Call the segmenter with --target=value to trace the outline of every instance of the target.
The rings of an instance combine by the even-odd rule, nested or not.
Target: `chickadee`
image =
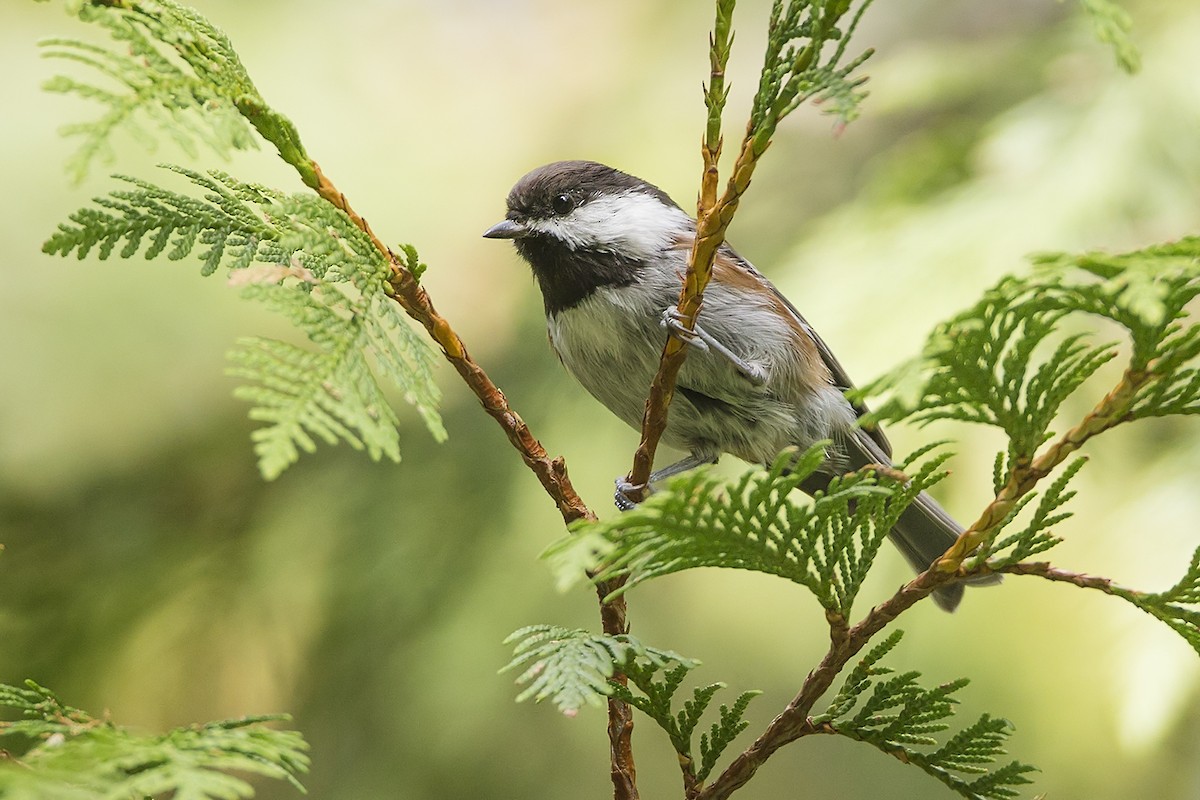
[[[687,332],[677,320],[674,306],[696,231],[695,221],[657,186],[594,161],[562,161],[537,168],[519,180],[508,195],[506,218],[483,233],[486,238],[512,239],[518,252],[530,265],[543,296],[550,343],[563,364],[588,392],[629,425],[640,429],[648,389],[659,364],[666,326],[682,336],[692,348],[680,371],[662,442],[689,453],[688,457],[651,475],[652,482],[731,454],[750,462],[770,464],[785,447],[805,449],[821,439],[835,442],[821,471],[802,486],[809,494],[826,487],[832,475],[871,464],[890,465],[890,444],[879,429],[854,426],[864,407],[850,403],[843,393],[852,383],[828,347],[794,307],[766,278],[725,243],[718,251],[695,332]],[[950,547],[963,528],[924,492],[901,516],[890,537],[913,567],[923,572]],[[962,584],[949,584],[935,591],[936,603],[952,611],[962,598]]]

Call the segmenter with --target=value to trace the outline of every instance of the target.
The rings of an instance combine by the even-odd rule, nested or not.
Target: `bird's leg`
[[[654,485],[667,478],[706,464],[715,464],[720,456],[710,453],[693,453],[677,462],[652,473],[648,480],[648,486],[652,489]],[[617,508],[622,511],[628,511],[638,505],[628,498],[628,493],[646,486],[630,484],[624,477],[618,477],[615,481],[616,488],[614,496],[614,502]]]
[[[757,387],[765,384],[767,376],[764,369],[743,359],[719,341],[697,323],[692,330],[687,328],[681,322],[682,315],[677,306],[672,305],[663,311],[661,325],[686,344],[703,351],[712,351],[729,361],[741,375]]]

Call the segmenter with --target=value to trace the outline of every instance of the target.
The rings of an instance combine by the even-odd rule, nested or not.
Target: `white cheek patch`
[[[534,231],[556,237],[572,250],[584,249],[617,252],[632,258],[651,259],[674,243],[679,233],[689,227],[690,219],[680,208],[663,204],[657,197],[633,191],[615,195],[603,196],[590,200],[563,217],[534,221],[529,225]]]

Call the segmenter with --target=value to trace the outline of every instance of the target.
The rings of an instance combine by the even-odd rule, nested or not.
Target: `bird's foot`
[[[755,386],[765,385],[768,376],[765,369],[759,365],[750,363],[735,353],[719,341],[697,323],[691,330],[683,324],[683,314],[674,304],[664,310],[661,316],[661,326],[688,345],[702,351],[712,351],[729,361],[742,376]]]
[[[623,511],[629,511],[636,507],[637,503],[630,499],[629,494],[641,491],[648,493],[648,488],[646,484],[633,484],[629,482],[623,477],[617,477],[615,481],[614,503],[618,510]]]
[[[697,324],[692,330],[683,325],[683,315],[676,305],[670,305],[662,312],[660,325],[686,344],[706,352],[709,348],[708,337]]]

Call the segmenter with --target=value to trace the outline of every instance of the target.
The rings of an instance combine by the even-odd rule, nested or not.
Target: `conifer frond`
[[[1152,596],[1161,602],[1200,605],[1200,547],[1194,553],[1186,573],[1175,586],[1164,592]]]
[[[1141,59],[1138,51],[1130,39],[1129,34],[1132,28],[1132,20],[1129,14],[1112,0],[1078,0],[1090,18],[1097,39],[1102,42],[1111,46],[1115,57],[1121,68],[1130,73],[1135,72],[1140,68]]]
[[[696,772],[697,779],[702,782],[710,775],[721,755],[738,735],[750,724],[743,718],[750,701],[761,694],[760,690],[751,690],[741,694],[732,706],[720,705],[719,710],[719,719],[712,724],[708,732],[701,735],[700,746],[701,763]]]
[[[70,39],[53,39],[46,42],[47,56],[79,63],[94,69],[109,88],[64,77],[53,78],[45,88],[99,102],[107,109],[97,121],[67,126],[62,132],[83,137],[83,144],[68,164],[68,171],[78,180],[85,175],[93,159],[111,160],[110,135],[123,127],[145,145],[153,146],[155,137],[143,125],[148,122],[194,157],[199,143],[226,157],[233,151],[257,146],[249,128],[274,145],[282,159],[297,170],[306,186],[316,188],[320,181],[292,122],[269,106],[254,85],[228,37],[199,13],[173,0],[71,0],[65,4],[69,14],[104,28],[115,43],[111,50]]]
[[[1078,493],[1074,490],[1068,490],[1069,483],[1086,463],[1087,458],[1079,457],[1070,463],[1046,490],[1029,521],[1024,528],[997,541],[965,563],[967,570],[972,570],[979,561],[986,560],[988,567],[994,571],[1000,571],[1006,566],[1017,563],[1057,545],[1062,540],[1051,533],[1052,528],[1070,517],[1072,512],[1059,510]],[[1007,519],[997,530],[1003,530],[1037,495],[1032,492],[1020,500]]]
[[[536,625],[519,629],[505,639],[505,644],[514,644],[514,657],[500,672],[526,667],[515,682],[528,685],[517,697],[518,702],[533,698],[537,703],[550,698],[563,714],[573,715],[585,705],[601,706],[618,685],[609,681],[616,671],[646,673],[664,669],[689,671],[699,664],[675,653],[647,646],[630,635],[611,636],[549,625]]]
[[[48,91],[70,94],[102,104],[106,109],[97,120],[63,127],[62,134],[81,137],[82,144],[66,166],[74,179],[81,180],[94,160],[113,161],[109,139],[115,130],[123,127],[144,144],[153,146],[155,137],[145,129],[147,124],[177,143],[189,156],[196,157],[199,144],[226,158],[234,151],[258,147],[250,126],[237,107],[238,98],[257,98],[257,92],[226,36],[193,11],[168,0],[152,3],[75,3],[72,10],[84,21],[96,23],[107,31],[117,46],[111,50],[75,40],[58,38],[43,41],[44,56],[81,64],[94,70],[100,84],[85,83],[61,75],[44,84]]]
[[[846,61],[845,56],[849,40],[872,0],[859,2],[845,28],[838,27],[855,3],[848,0],[776,0],[772,8],[768,31],[768,41],[758,89],[753,104],[750,123],[756,154],[764,151],[779,122],[803,103],[813,100],[821,104],[822,110],[837,117],[840,124],[848,123],[858,115],[858,108],[867,93],[861,88],[866,79],[854,76],[854,72],[872,55],[871,49]],[[722,18],[718,5],[718,30]]]
[[[705,138],[707,151],[715,152],[720,149],[722,117],[729,94],[730,88],[727,84],[725,78],[733,40],[733,15],[736,5],[736,0],[718,0],[715,4],[715,18],[710,40],[709,54],[710,62],[710,77],[704,88],[704,96],[707,113]]]
[[[282,195],[260,186],[242,183],[220,172],[204,174],[178,167],[166,167],[186,177],[205,192],[203,199],[181,194],[133,177],[114,176],[135,188],[114,191],[106,197],[94,198],[95,207],[79,209],[43,245],[43,253],[66,256],[73,251],[81,260],[95,249],[100,260],[108,259],[123,241],[117,256],[130,259],[144,248],[145,259],[153,259],[165,253],[170,260],[180,260],[192,253],[198,244],[208,246],[200,255],[203,275],[210,275],[223,264],[231,269],[245,268],[258,259],[262,241],[282,239],[284,233],[256,208],[270,208],[282,199]]]
[[[434,376],[434,369],[438,361],[428,342],[412,325],[399,306],[380,293],[372,295],[372,305],[361,319],[366,331],[369,350],[379,371],[401,391],[405,401],[416,409],[428,430],[437,442],[445,441],[448,435],[438,410],[442,397]]]
[[[748,724],[742,717],[750,701],[761,692],[746,691],[730,706],[721,705],[718,719],[700,739],[701,767],[696,772],[691,750],[694,733],[717,692],[726,686],[720,682],[695,688],[679,710],[672,705],[686,675],[700,663],[672,652],[646,646],[630,635],[611,636],[547,625],[522,628],[509,636],[504,643],[515,644],[513,658],[500,672],[524,668],[515,681],[524,686],[516,701],[550,699],[562,713],[572,716],[585,705],[600,706],[611,696],[643,712],[666,732],[679,756],[701,781],[707,776],[724,750]],[[628,677],[628,687],[611,679],[618,671]]]
[[[378,461],[385,456],[396,462],[400,458],[396,428],[398,422],[373,374],[365,355],[365,327],[358,318],[344,318],[309,294],[281,285],[261,285],[246,288],[245,295],[262,300],[269,306],[292,317],[318,349],[313,351],[276,340],[244,337],[230,353],[230,374],[253,382],[235,390],[235,396],[254,404],[249,417],[268,424],[252,433],[260,468],[266,479],[275,478],[299,458],[298,448],[311,453],[316,449],[310,433],[332,445],[341,439]]]
[[[399,459],[398,421],[375,374],[389,378],[416,408],[437,440],[446,436],[436,409],[440,397],[432,376],[435,355],[388,298],[389,264],[369,239],[344,213],[313,196],[284,194],[216,172],[204,173],[173,167],[203,192],[201,197],[178,193],[135,178],[123,178],[134,188],[114,192],[72,215],[42,247],[46,253],[131,257],[143,250],[148,259],[164,253],[176,261],[198,251],[204,276],[226,266],[231,284],[293,322],[315,349],[259,338],[244,338],[231,353],[231,373],[253,382],[235,393],[253,404],[250,417],[268,423],[253,434],[260,469],[267,478],[276,477],[319,439],[331,443],[343,441],[375,458]],[[409,247],[406,257],[419,264],[416,251]]]
[[[1113,320],[1128,330],[1134,348],[1129,368],[1142,371],[1161,358],[1170,358],[1169,364],[1160,366],[1159,373],[1176,368],[1200,353],[1200,342],[1195,325],[1185,326],[1189,304],[1200,292],[1200,237],[1194,236],[1125,253],[1112,254],[1095,251],[1080,254],[1048,253],[1033,258],[1037,269],[1027,280],[1031,288],[1045,293],[1048,301],[1055,303],[1068,312],[1084,312]]]
[[[303,792],[297,777],[308,771],[307,745],[298,733],[271,729],[265,723],[288,719],[280,716],[243,718],[178,728],[160,736],[141,735],[63,704],[53,693],[30,681],[24,687],[0,686],[0,704],[20,712],[22,718],[12,722],[0,722],[0,733],[9,752],[22,752],[14,761],[0,766],[0,798],[7,800],[73,800],[77,798],[172,797],[196,800],[237,800],[254,796],[254,788],[242,775],[255,775],[288,782]]]
[[[1111,344],[1087,345],[1083,334],[1066,337],[1056,345],[1052,356],[1035,363],[1034,354],[1053,333],[1066,312],[1024,280],[1009,276],[988,292],[975,306],[938,327],[928,340],[921,357],[864,389],[863,395],[894,389],[887,402],[880,406],[876,416],[896,420],[903,418],[921,424],[945,418],[1000,427],[1010,439],[1009,460],[1028,459],[1049,436],[1049,429],[1063,400],[1116,353]]]
[[[581,583],[590,580],[590,573],[607,560],[608,555],[612,552],[613,546],[608,538],[598,531],[575,529],[574,533],[553,542],[544,549],[539,557],[546,561],[555,579],[556,586],[560,592],[564,592]]]
[[[602,556],[597,581],[628,575],[627,589],[655,577],[697,567],[734,567],[780,576],[808,587],[825,608],[846,616],[879,548],[902,511],[921,492],[945,476],[939,469],[947,454],[929,458],[911,475],[908,483],[867,470],[833,478],[826,490],[810,501],[793,490],[822,466],[826,453],[820,443],[803,453],[785,451],[768,470],[750,469],[729,486],[700,469],[677,477],[634,509],[607,520],[576,523],[573,535],[602,536],[609,546],[589,548]],[[555,548],[568,549],[573,545],[568,539]]]
[[[1089,344],[1085,334],[1061,334],[1065,318],[1080,314],[1104,317],[1127,329],[1131,345],[1127,373],[1139,377],[1138,388],[1102,425],[1107,426],[1142,417],[1200,413],[1200,376],[1193,361],[1200,355],[1200,326],[1188,323],[1188,305],[1200,292],[1200,238],[1194,237],[1125,254],[1047,254],[1035,258],[1036,269],[1026,276],[1005,278],[976,305],[935,329],[919,359],[885,376],[862,392],[863,396],[887,390],[890,395],[876,416],[886,419],[908,418],[919,423],[948,418],[997,426],[1010,438],[1006,469],[997,471],[998,485],[1004,483],[1014,463],[1027,463],[1050,434],[1050,428],[1063,401],[1118,352],[1113,344]]]
[[[1112,587],[1112,593],[1127,600],[1166,624],[1183,638],[1196,652],[1200,655],[1200,548],[1197,548],[1184,575],[1175,586],[1161,593],[1149,593]]]
[[[717,691],[726,687],[722,682],[695,688],[692,696],[677,713],[672,709],[672,701],[682,682],[692,665],[676,665],[666,670],[660,681],[654,679],[658,669],[633,669],[625,673],[628,679],[642,694],[636,694],[629,687],[613,686],[613,695],[641,711],[657,723],[668,735],[677,753],[690,755],[692,733]]]
[[[898,644],[903,635],[903,631],[897,629],[876,645],[856,663],[826,711],[819,715],[813,717],[814,724],[825,724],[844,715],[853,707],[862,693],[871,686],[873,679],[892,672],[891,668],[880,666],[878,662]]]
[[[678,711],[673,710],[674,698],[688,672],[699,664],[695,662],[662,666],[648,662],[636,662],[622,668],[631,686],[611,685],[612,695],[645,713],[667,734],[685,769],[690,770],[696,780],[702,781],[708,776],[723,752],[749,724],[742,718],[751,700],[762,693],[756,690],[748,691],[739,696],[732,706],[720,705],[718,720],[712,723],[709,731],[701,735],[699,766],[693,757],[693,741],[694,733],[717,692],[727,687],[722,682],[696,687]],[[662,678],[656,677],[661,670]]]
[[[903,633],[897,630],[870,650],[851,671],[825,712],[812,718],[812,723],[822,730],[867,743],[930,774],[961,795],[972,800],[1006,800],[1018,796],[1014,787],[1030,783],[1025,776],[1035,768],[1015,761],[989,771],[989,766],[1005,753],[1003,745],[1013,727],[1008,721],[985,715],[938,746],[937,734],[947,730],[957,702],[955,694],[969,683],[964,678],[925,690],[918,685],[919,673],[909,672],[896,675],[878,663],[899,641]]]

